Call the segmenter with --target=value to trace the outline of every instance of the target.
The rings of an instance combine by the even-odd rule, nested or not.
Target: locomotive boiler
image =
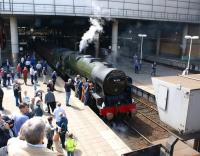
[[[63,50],[62,52],[56,52],[55,50],[51,50],[46,56],[54,59],[51,59],[51,64],[55,64],[59,61],[62,67],[61,72],[71,76],[77,74],[87,78],[87,79],[91,80],[94,86],[94,90],[91,93],[92,98],[95,99],[95,104],[93,102],[93,108],[95,106],[98,111],[98,114],[111,120],[114,116],[118,116],[120,114],[127,114],[134,115],[136,111],[136,105],[132,101],[131,88],[128,84],[132,82],[131,78],[127,77],[125,73],[122,71],[112,67],[112,65],[99,59],[100,58],[95,58],[90,55],[83,55],[73,51],[67,51]]]

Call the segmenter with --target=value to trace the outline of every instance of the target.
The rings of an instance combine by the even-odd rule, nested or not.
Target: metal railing
[[[5,14],[9,15],[18,14],[23,14],[44,15],[59,15],[80,16],[95,16],[121,18],[143,19],[158,20],[170,21],[189,22],[196,23],[200,23],[200,15],[192,14],[187,13],[183,14],[177,12],[175,13],[171,13],[164,11],[166,10],[160,11],[155,11],[152,9],[151,11],[145,10],[139,10],[139,8],[127,9],[123,7],[124,8],[119,8],[101,7],[101,9],[98,9],[92,6],[82,6],[70,5],[48,4],[25,3],[24,3],[0,2],[0,14]],[[122,3],[126,3],[124,2],[119,2]]]

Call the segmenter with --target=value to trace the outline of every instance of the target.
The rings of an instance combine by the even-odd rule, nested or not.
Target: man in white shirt
[[[35,72],[33,67],[31,67],[30,70],[31,82],[33,86],[34,83],[34,78]]]
[[[37,65],[36,63],[36,67],[38,74],[39,78],[40,77],[42,69],[42,66],[40,62],[38,61]]]
[[[30,63],[31,64],[30,60],[26,60],[25,63],[25,64],[29,71],[30,67]]]
[[[65,110],[61,107],[61,103],[58,103],[56,108],[53,113],[56,121],[56,125],[60,120],[60,114],[59,116],[60,112],[66,117],[66,115]]]
[[[27,91],[25,89],[24,94],[24,96],[22,101],[29,105],[30,103],[30,98],[31,97],[27,96]]]

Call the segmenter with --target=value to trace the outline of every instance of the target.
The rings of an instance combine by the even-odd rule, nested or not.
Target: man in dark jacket
[[[50,91],[50,88],[47,88],[47,92],[45,96],[45,102],[47,105],[48,109],[48,113],[50,113],[50,106],[52,111],[53,112],[56,107],[56,103],[54,94],[52,94],[54,93]]]
[[[13,119],[12,121],[9,117],[5,116],[1,116],[3,117],[0,117],[0,148],[6,146],[8,141],[11,137],[14,137],[14,132],[12,131],[13,123]]]
[[[19,89],[20,91],[19,84],[17,82],[16,80],[13,86],[13,90],[16,101],[16,105],[18,108],[19,104]]]
[[[60,118],[60,122],[59,120],[58,125],[60,128],[59,132],[62,145],[62,146],[65,150],[65,138],[67,137],[65,137],[67,130],[68,132],[68,126],[67,128],[68,122],[68,120],[67,119],[61,111],[59,114]]]
[[[4,110],[2,104],[4,93],[2,88],[1,87],[0,85],[0,110]]]
[[[67,83],[66,81],[64,88],[65,88],[66,96],[66,106],[69,106],[69,102],[71,94],[72,82],[71,78],[70,80],[69,78]]]

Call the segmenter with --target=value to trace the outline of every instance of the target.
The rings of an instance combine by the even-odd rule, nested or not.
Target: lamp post
[[[140,60],[140,69],[141,71],[141,67],[143,56],[143,38],[148,36],[145,34],[138,34],[138,37],[142,38],[141,39],[141,47]]]
[[[186,68],[183,72],[182,75],[188,75],[190,66],[191,52],[192,44],[192,40],[195,39],[199,39],[199,36],[192,36],[186,35],[185,38],[186,39],[190,40],[189,54],[188,60]]]

